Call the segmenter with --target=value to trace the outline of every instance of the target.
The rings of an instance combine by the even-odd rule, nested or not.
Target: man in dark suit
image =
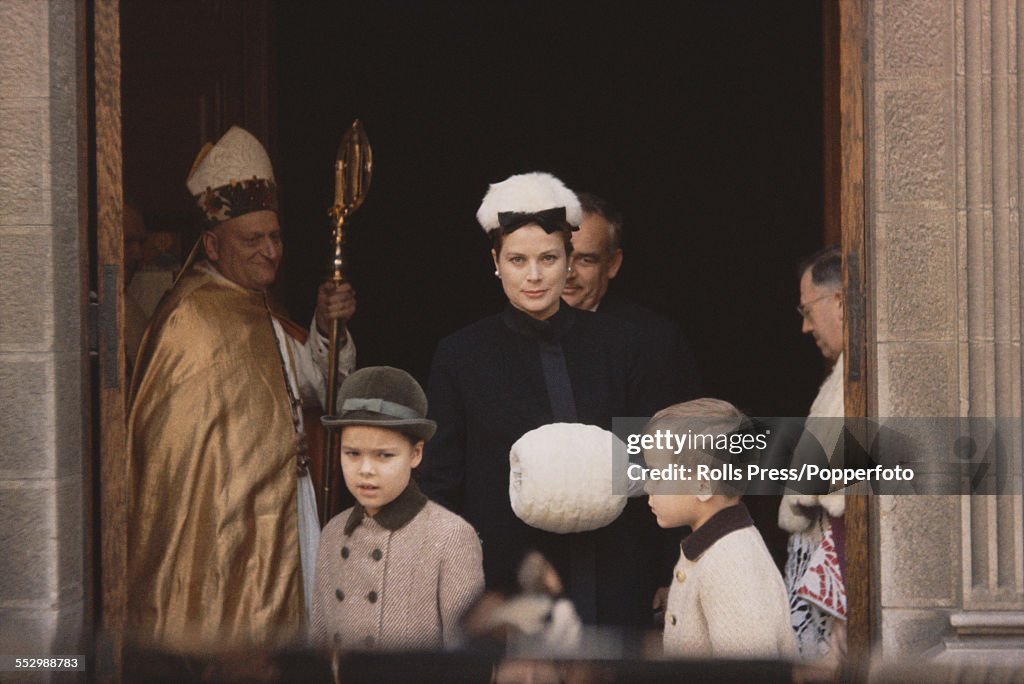
[[[623,261],[621,243],[623,222],[621,214],[606,201],[590,193],[579,193],[583,219],[578,231],[572,234],[573,252],[570,259],[570,270],[562,299],[573,307],[608,314],[631,323],[635,330],[644,355],[654,371],[646,374],[658,384],[649,388],[652,404],[660,408],[700,397],[699,375],[691,348],[677,324],[623,296],[608,292],[609,282],[617,276]]]
[[[629,324],[642,351],[642,363],[647,364],[643,374],[648,383],[644,390],[645,398],[656,410],[701,396],[699,376],[693,354],[686,339],[677,324],[623,296],[608,293],[609,282],[619,273],[623,259],[621,244],[623,222],[621,213],[601,197],[586,192],[578,194],[583,214],[579,230],[572,233],[573,252],[570,257],[570,269],[562,299],[573,307],[612,316]],[[658,573],[663,579],[651,605],[656,611],[664,610],[672,568],[678,558],[680,530],[660,530],[659,535],[662,548]],[[623,513],[624,517],[650,515],[646,506],[631,506]]]

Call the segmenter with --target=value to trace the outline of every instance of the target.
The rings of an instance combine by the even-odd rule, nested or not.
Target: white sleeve
[[[322,407],[326,404],[326,386],[325,379],[328,368],[328,352],[329,340],[317,331],[314,318],[310,325],[310,333],[304,346],[290,336],[286,337],[294,364],[295,379],[300,397],[306,403],[313,402]],[[338,362],[337,375],[339,383],[355,369],[356,354],[355,343],[345,327],[340,330],[345,342],[338,351]]]

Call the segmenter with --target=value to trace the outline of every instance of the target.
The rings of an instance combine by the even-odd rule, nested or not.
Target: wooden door
[[[864,94],[866,29],[864,0],[825,0],[823,16],[824,52],[824,205],[825,213],[824,239],[826,244],[840,243],[843,252],[845,354],[844,364],[845,415],[849,418],[866,417],[871,409],[868,367],[868,306],[866,277],[868,273],[865,210]],[[868,496],[847,496],[846,513],[846,585],[848,605],[848,660],[865,675],[876,627],[877,592],[872,582],[871,531]]]

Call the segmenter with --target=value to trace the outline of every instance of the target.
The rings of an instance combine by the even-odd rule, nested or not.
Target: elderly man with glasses
[[[846,599],[844,576],[845,557],[844,496],[840,493],[824,494],[792,494],[784,496],[779,513],[779,526],[790,533],[787,562],[784,575],[789,598],[791,620],[802,659],[831,667],[837,666],[845,651]],[[819,350],[832,367],[811,407],[804,439],[815,439],[830,456],[841,433],[844,414],[842,256],[838,246],[830,246],[808,257],[800,264],[799,301],[797,310],[802,320],[802,331],[813,336]]]
[[[799,286],[800,302],[796,310],[802,316],[802,332],[813,336],[824,357],[831,363],[841,366],[839,362],[843,347],[842,265],[839,247],[830,246],[809,257],[801,265],[801,274]],[[833,375],[837,373],[833,367]]]

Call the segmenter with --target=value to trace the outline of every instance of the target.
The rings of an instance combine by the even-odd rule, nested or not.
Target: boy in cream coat
[[[690,526],[693,532],[681,542],[681,555],[675,567],[668,598],[663,641],[666,657],[793,658],[796,654],[785,586],[772,558],[740,498],[742,491],[729,480],[694,479],[690,481],[648,482],[649,504],[662,528]],[[729,435],[744,430],[748,422],[745,416],[728,402],[712,399],[700,399],[668,407],[655,415],[645,430],[649,435],[664,429],[680,435],[690,434]],[[645,450],[645,457],[650,468],[662,468],[673,463],[690,469],[695,475],[699,464],[722,469],[723,462],[700,450],[684,449],[678,455],[671,450]]]

